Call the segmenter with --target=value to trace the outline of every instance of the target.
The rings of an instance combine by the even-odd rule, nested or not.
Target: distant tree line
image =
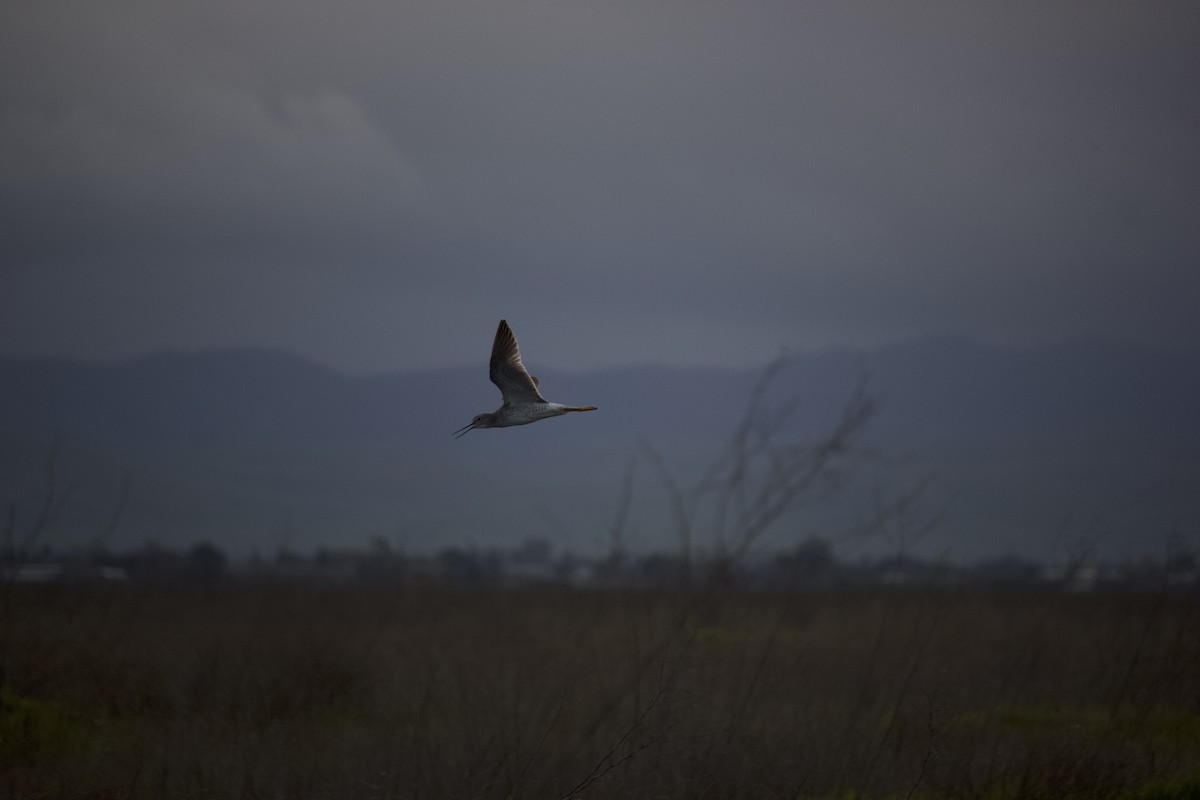
[[[235,561],[209,541],[176,550],[153,542],[125,551],[96,550],[89,552],[55,551],[46,546],[33,553],[0,552],[0,576],[8,583],[97,581],[208,583],[256,580],[397,584],[475,588],[545,585],[604,588],[673,588],[703,574],[710,585],[761,590],[827,590],[876,586],[960,586],[1019,589],[1058,589],[1067,591],[1176,589],[1200,591],[1200,562],[1194,552],[1176,546],[1162,558],[1142,558],[1081,564],[1049,565],[1018,556],[993,557],[959,565],[905,555],[839,559],[830,540],[815,537],[773,554],[730,559],[726,554],[652,552],[635,556],[618,550],[596,559],[558,551],[545,539],[532,537],[514,548],[445,548],[432,554],[409,554],[377,538],[361,548],[319,547],[308,555],[284,548],[267,558],[259,554]]]

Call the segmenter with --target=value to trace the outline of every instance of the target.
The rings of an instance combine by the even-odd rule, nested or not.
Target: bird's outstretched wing
[[[500,389],[505,404],[542,403],[548,402],[540,395],[536,379],[532,378],[522,363],[516,338],[505,320],[500,321],[494,342],[490,360],[489,379]]]

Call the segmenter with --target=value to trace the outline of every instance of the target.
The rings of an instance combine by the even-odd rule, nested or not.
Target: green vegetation
[[[817,593],[418,589],[380,586],[227,583],[214,585],[67,585],[13,588],[3,624],[0,706],[0,796],[8,798],[357,798],[1112,798],[1178,800],[1200,797],[1200,604],[1195,596],[1095,595],[880,589]]]

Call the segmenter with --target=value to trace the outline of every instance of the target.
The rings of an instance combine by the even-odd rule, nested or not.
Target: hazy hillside
[[[538,535],[585,552],[605,548],[626,464],[649,441],[683,477],[714,453],[737,422],[759,370],[675,369],[645,366],[578,374],[541,372],[542,385],[551,399],[597,405],[601,411],[513,429],[477,431],[456,442],[448,434],[499,401],[481,366],[370,377],[348,377],[283,353],[233,350],[196,353],[163,353],[114,364],[0,358],[0,500],[11,505],[16,536],[30,529],[45,492],[45,462],[55,435],[61,443],[55,467],[56,491],[64,501],[45,537],[59,543],[91,540],[107,528],[129,475],[130,497],[112,537],[114,543],[212,541],[234,553],[362,542],[377,535],[415,550],[512,542]],[[936,477],[919,513],[947,512],[940,528],[917,544],[923,551],[964,557],[1011,551],[1054,558],[1072,537],[1096,537],[1105,553],[1159,552],[1169,534],[1196,541],[1200,528],[1200,356],[1099,345],[1005,350],[956,339],[936,339],[864,353],[840,352],[794,358],[776,382],[777,395],[801,402],[789,437],[812,436],[834,420],[863,369],[882,404],[867,438],[887,456],[834,504],[804,507],[771,532],[778,546],[812,534],[836,536],[872,515],[874,507],[917,476]],[[669,547],[674,540],[661,486],[644,463],[637,474],[627,540],[636,548]],[[895,547],[898,529],[869,543],[874,548]]]

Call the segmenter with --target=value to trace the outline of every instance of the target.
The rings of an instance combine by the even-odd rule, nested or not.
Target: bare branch
[[[643,452],[658,474],[664,489],[667,492],[681,545],[681,557],[683,561],[683,570],[682,581],[685,586],[690,582],[692,529],[690,514],[683,492],[660,453],[647,442],[642,442]]]
[[[45,477],[45,493],[35,521],[18,546],[17,557],[24,557],[30,549],[50,526],[57,514],[73,492],[74,486],[68,486],[62,493],[58,493],[57,466],[61,440],[56,433],[51,442],[44,469]]]
[[[612,524],[609,529],[610,539],[610,554],[615,558],[623,558],[626,552],[625,539],[625,528],[632,503],[634,483],[637,467],[637,461],[635,457],[631,457],[627,462],[623,475],[617,507]]]
[[[93,540],[92,549],[97,550],[105,546],[115,532],[128,505],[131,493],[133,478],[133,471],[131,467],[125,471],[117,504],[112,515],[98,536]]]
[[[718,554],[714,571],[720,571],[746,554],[775,522],[801,501],[823,499],[841,489],[870,455],[857,444],[877,409],[877,401],[869,389],[865,372],[861,375],[832,428],[808,443],[785,441],[788,426],[801,408],[798,399],[792,396],[776,402],[770,399],[772,386],[788,362],[783,356],[767,364],[751,389],[745,411],[726,443],[692,486],[683,486],[667,466],[663,455],[646,442],[640,450],[658,476],[670,504],[686,570],[690,571],[697,521],[707,509],[714,552]]]

